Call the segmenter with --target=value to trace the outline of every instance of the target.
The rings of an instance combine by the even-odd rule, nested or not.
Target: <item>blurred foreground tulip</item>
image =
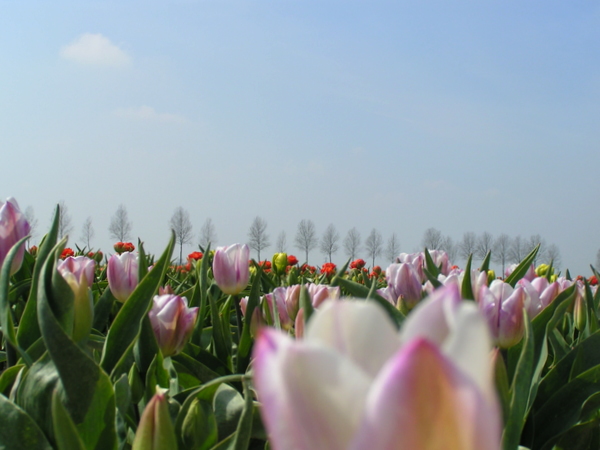
[[[0,202],[0,268],[8,253],[15,243],[30,233],[30,225],[20,210],[18,204],[14,198],[8,198],[5,203]],[[13,260],[10,272],[11,275],[17,272],[21,267],[25,249],[24,244],[19,250],[16,256]]]
[[[281,332],[268,328],[261,328],[254,349],[254,381],[272,449],[320,449],[337,450],[380,449],[499,450],[501,427],[500,412],[493,382],[490,354],[492,346],[486,323],[474,304],[461,301],[457,287],[448,285],[417,306],[409,316],[399,334],[381,308],[373,302],[347,300],[326,302],[311,318],[301,340],[296,341]]]
[[[153,306],[148,315],[159,347],[164,357],[175,355],[181,352],[192,334],[198,313],[198,307],[189,308],[186,298],[171,294],[155,296],[153,300]]]
[[[231,295],[235,295],[241,293],[247,286],[249,279],[249,247],[245,244],[235,244],[225,247],[218,247],[215,252],[213,262],[213,273],[215,281],[223,293]]]
[[[91,290],[89,289],[93,283],[95,270],[95,261],[85,256],[79,256],[75,257],[68,257],[58,263],[57,269],[73,291],[74,297],[73,340],[79,341],[87,337],[91,331],[93,320],[93,302]]]
[[[132,450],[158,450],[177,449],[177,441],[173,424],[170,417],[167,397],[165,393],[162,389],[157,389],[157,392],[147,404],[141,417],[132,446]]]
[[[114,297],[121,302],[125,302],[137,286],[139,277],[138,270],[138,256],[131,252],[123,252],[125,253],[112,255],[107,264],[107,276],[110,289]]]

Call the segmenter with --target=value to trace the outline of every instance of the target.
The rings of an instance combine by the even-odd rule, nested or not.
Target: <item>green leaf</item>
[[[27,349],[35,343],[41,336],[38,322],[37,311],[38,282],[43,265],[55,246],[58,238],[58,234],[60,210],[57,204],[50,230],[47,235],[43,238],[38,250],[32,277],[32,283],[29,295],[19,326],[17,333],[18,342],[21,347]]]
[[[14,383],[17,378],[21,372],[24,366],[23,364],[18,364],[8,368],[3,371],[0,376],[0,393],[8,397]]]
[[[164,360],[160,352],[158,352],[150,365],[146,374],[145,386],[146,386],[145,398],[147,403],[156,394],[156,386],[159,386],[165,389],[168,389],[170,384],[169,373],[165,369],[163,364]]]
[[[109,288],[106,288],[94,306],[94,315],[93,328],[101,332],[104,330],[108,323],[109,319],[110,313],[116,300]]]
[[[538,244],[521,262],[514,270],[504,281],[514,287],[519,280],[526,274],[534,260],[540,248],[540,244]]]
[[[115,416],[115,401],[113,389],[107,374],[100,369],[93,359],[74,342],[70,338],[63,327],[66,322],[60,323],[54,312],[63,314],[62,319],[69,316],[68,308],[60,304],[63,299],[52,297],[57,293],[64,292],[55,286],[62,280],[54,277],[56,271],[56,258],[47,258],[40,274],[37,304],[41,333],[54,366],[60,378],[60,382],[57,387],[67,411],[77,428],[79,435],[86,447],[110,449],[116,447]],[[59,252],[60,243],[54,251]],[[31,369],[27,375],[31,374]]]
[[[508,419],[505,425],[502,438],[504,450],[513,450],[518,446],[525,421],[529,397],[534,366],[533,358],[534,354],[534,338],[531,324],[527,315],[526,311],[523,311],[525,328],[521,352],[511,387],[511,398]]]
[[[157,291],[162,281],[168,265],[174,244],[174,235],[172,235],[167,248],[151,270],[138,285],[129,298],[123,305],[114,320],[108,332],[105,343],[100,367],[117,379],[121,374],[115,374],[111,373],[121,358],[135,342],[140,332],[142,320],[147,314],[151,306],[153,296]]]
[[[404,320],[405,316],[389,302],[378,294],[369,297],[370,290],[364,286],[347,279],[340,278],[335,282],[352,296],[358,298],[362,298],[371,300],[383,307],[394,324],[398,327]]]
[[[60,400],[58,391],[55,391],[52,398],[52,415],[54,434],[56,440],[57,446],[59,450],[85,450],[85,447],[78,434],[77,429],[71,418]]]
[[[9,298],[10,273],[13,261],[21,247],[28,238],[28,236],[21,239],[11,248],[2,264],[0,274],[0,325],[6,340],[11,346],[17,350],[28,366],[31,366],[33,362],[27,353],[19,346],[11,313],[11,308]]]
[[[248,383],[244,378],[243,382],[244,402],[244,406],[237,426],[234,440],[231,447],[235,450],[246,450],[249,445],[252,432],[253,418],[253,402],[249,387],[248,388]]]
[[[237,353],[237,373],[245,373],[250,361],[253,340],[250,332],[251,328],[252,317],[254,313],[255,308],[257,308],[260,302],[260,277],[257,276],[253,282],[247,304],[243,323],[243,327]],[[273,300],[274,308],[276,308],[276,302],[275,299]],[[258,268],[259,274],[263,269]],[[237,298],[233,301],[239,301]]]
[[[197,278],[198,280],[194,287],[194,295],[190,306],[198,306],[199,310],[198,317],[191,340],[195,345],[201,346],[201,341],[208,300],[208,292],[209,286],[208,275],[209,263],[208,265],[210,247],[210,243],[204,252],[204,256],[201,260],[199,267],[196,264],[197,270]],[[196,300],[199,296],[199,304],[196,304]]]
[[[464,271],[464,274],[461,289],[461,295],[463,299],[470,300],[475,300],[475,296],[474,296],[472,288],[471,275],[471,270],[472,254],[470,254],[467,260],[466,267]]]
[[[425,261],[425,267],[433,277],[437,279],[437,278],[441,272],[438,266],[436,266],[427,248],[424,249]]]
[[[211,313],[211,319],[213,330],[213,340],[216,357],[224,363],[227,367],[231,367],[231,354],[230,356],[231,346],[227,346],[227,341],[220,315],[216,302],[211,292],[208,292],[208,301]],[[226,320],[229,320],[228,316]]]
[[[301,286],[299,298],[299,303],[300,307],[303,311],[303,316],[304,324],[308,323],[314,311],[311,298],[309,294],[308,289],[304,283]]]
[[[0,448],[10,449],[37,450],[52,450],[52,447],[42,431],[31,417],[22,409],[2,395],[0,395],[0,417],[3,419],[0,427]]]
[[[213,447],[218,441],[218,432],[216,419],[213,411],[211,402],[197,398],[196,396],[191,396],[189,401],[184,404],[178,416],[176,424],[176,434],[178,438],[180,449],[199,450],[207,450]]]
[[[491,252],[492,251],[488,250],[481,264],[481,266],[480,270],[483,271],[488,272],[491,258]]]

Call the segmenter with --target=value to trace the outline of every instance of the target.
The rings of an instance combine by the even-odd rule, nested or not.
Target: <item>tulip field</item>
[[[252,261],[246,244],[201,248],[188,256],[186,265],[174,264],[175,235],[165,237],[166,247],[161,255],[146,254],[143,244],[118,242],[110,252],[71,249],[58,237],[59,207],[48,232],[37,246],[27,242],[30,227],[13,198],[0,205],[0,449],[225,449],[340,450],[351,449],[462,450],[579,450],[600,448],[600,293],[596,269],[589,274],[557,273],[552,264],[533,266],[538,248],[498,277],[490,268],[490,252],[477,268],[468,260],[464,269],[453,265],[444,252],[433,249],[398,256],[388,268],[370,267],[360,259],[337,265],[308,266],[293,255],[278,252],[268,261]]]

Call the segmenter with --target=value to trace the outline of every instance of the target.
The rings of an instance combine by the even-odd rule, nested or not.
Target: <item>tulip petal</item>
[[[347,300],[341,301],[329,301],[323,304],[318,314],[311,319],[304,334],[305,341],[328,347],[351,359],[366,372],[374,378],[385,363],[397,350],[400,344],[396,330],[382,308],[368,302]]]
[[[266,327],[260,331],[254,348],[254,380],[262,407],[262,415],[269,433],[270,443],[274,449],[297,450],[312,450],[317,449],[346,450],[359,424],[360,418],[371,381],[370,377],[348,359],[326,347],[310,344],[305,341],[296,342],[284,334]]]
[[[496,403],[489,403],[481,394],[478,387],[446,358],[436,346],[426,339],[416,339],[401,349],[385,367],[375,382],[369,395],[361,428],[350,448],[355,450],[368,448],[379,449],[458,450],[498,450],[500,446],[499,410]]]

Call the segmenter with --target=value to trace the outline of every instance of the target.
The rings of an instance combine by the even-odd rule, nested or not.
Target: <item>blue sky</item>
[[[354,226],[365,236],[376,227],[386,240],[395,231],[405,252],[418,250],[424,230],[433,226],[458,242],[466,231],[527,236],[537,233],[560,248],[563,265],[586,276],[600,246],[598,197],[600,189],[600,7],[593,2],[443,1],[276,1],[55,1],[0,2],[0,145],[3,157],[2,197],[15,196],[23,209],[31,205],[39,222],[38,239],[48,225],[53,206],[63,199],[75,225],[70,243],[77,242],[84,219],[91,215],[96,235],[91,244],[109,250],[108,222],[120,203],[127,207],[134,231],[152,252],[160,252],[168,239],[168,222],[176,206],[189,210],[196,233],[209,216],[216,226],[219,246],[245,240],[252,219],[258,215],[267,221],[272,243],[285,230],[290,254],[298,221],[313,219],[320,234],[332,222],[343,236]],[[340,250],[333,260],[342,263],[346,256]],[[315,249],[310,262],[323,262]]]

